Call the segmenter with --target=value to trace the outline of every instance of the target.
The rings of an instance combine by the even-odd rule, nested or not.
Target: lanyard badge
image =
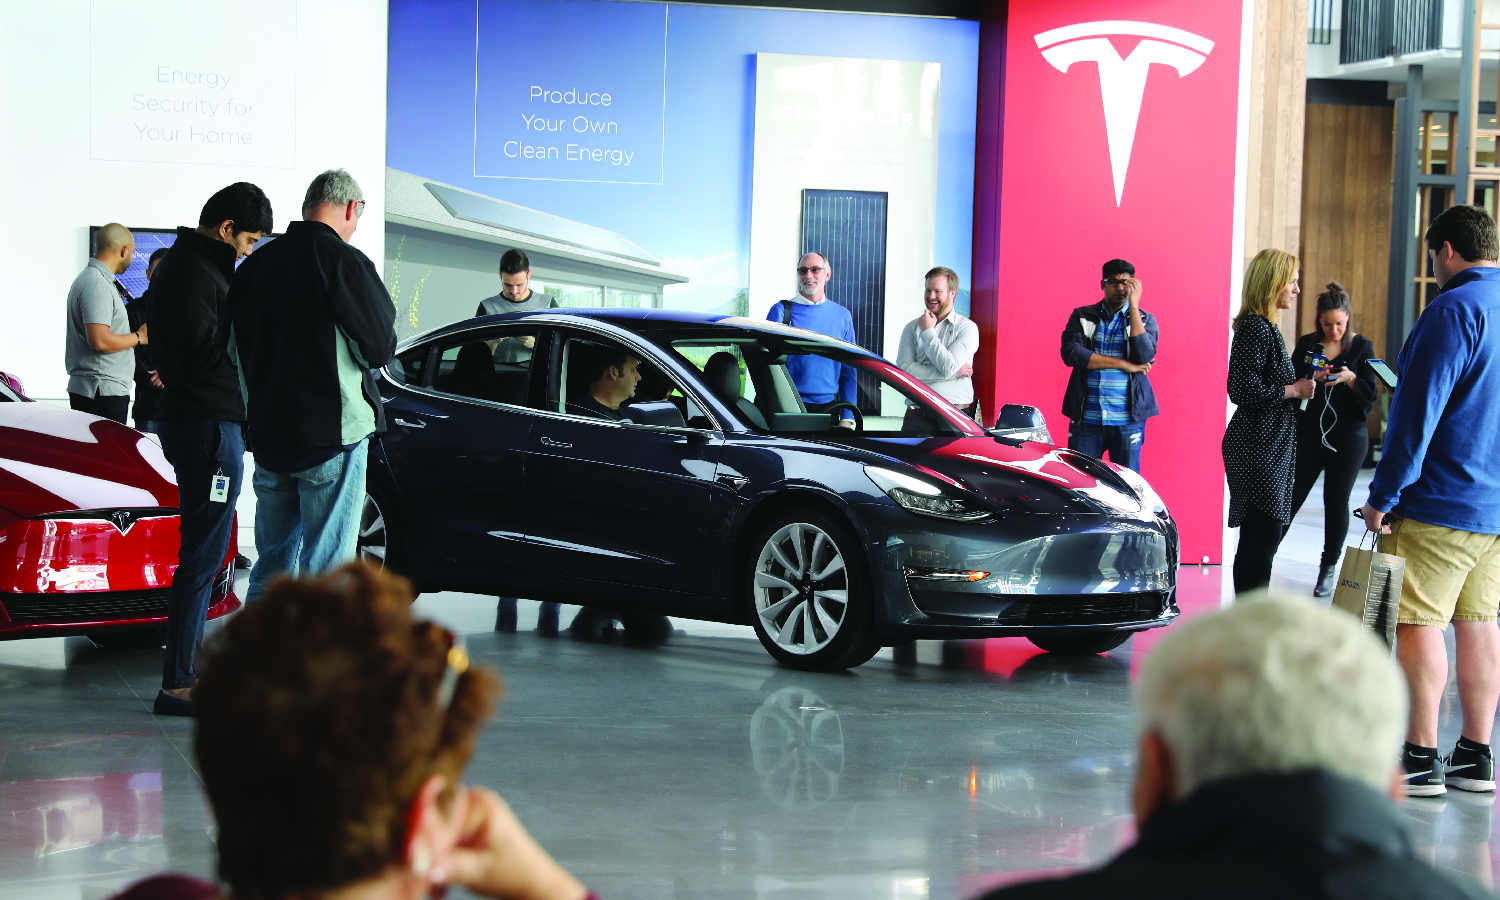
[[[211,479],[211,487],[209,497],[209,502],[220,503],[227,503],[229,488],[232,480],[228,476],[224,475],[221,468]]]

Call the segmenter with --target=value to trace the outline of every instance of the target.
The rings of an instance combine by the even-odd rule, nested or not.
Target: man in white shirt
[[[900,338],[897,366],[917,378],[966,414],[974,417],[978,412],[972,384],[973,359],[979,344],[979,334],[976,324],[953,309],[959,286],[959,276],[947,267],[936,267],[925,274],[925,312],[905,327]],[[933,426],[919,410],[910,408],[902,430],[920,433],[932,432]]]

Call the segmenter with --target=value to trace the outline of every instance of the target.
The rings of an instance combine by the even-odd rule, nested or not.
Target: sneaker
[[[1455,746],[1454,750],[1442,760],[1445,775],[1444,780],[1447,785],[1466,791],[1477,792],[1492,792],[1496,790],[1494,758],[1461,746]]]
[[[1444,760],[1436,755],[1429,757],[1414,756],[1404,752],[1402,757],[1404,792],[1407,797],[1432,797],[1446,794]]]

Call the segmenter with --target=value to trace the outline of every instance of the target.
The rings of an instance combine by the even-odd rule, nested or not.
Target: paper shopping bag
[[[1389,648],[1394,646],[1397,614],[1404,575],[1404,558],[1381,551],[1378,539],[1372,550],[1355,546],[1347,547],[1332,604],[1333,608],[1344,610],[1361,620],[1365,629],[1382,638]]]

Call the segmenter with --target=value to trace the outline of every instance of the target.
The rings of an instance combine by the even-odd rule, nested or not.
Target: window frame
[[[449,348],[491,339],[491,335],[517,331],[535,332],[538,347],[549,344],[552,326],[539,322],[529,324],[527,319],[494,325],[481,325],[437,336],[427,342],[427,357],[421,386],[391,379],[394,384],[434,397],[492,408],[501,408],[535,413],[544,411],[535,405],[537,398],[537,355],[534,349],[527,385],[527,399],[524,405],[451,393],[439,389],[435,384],[444,345]]]

